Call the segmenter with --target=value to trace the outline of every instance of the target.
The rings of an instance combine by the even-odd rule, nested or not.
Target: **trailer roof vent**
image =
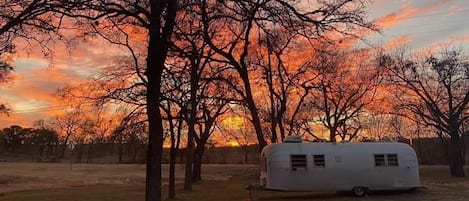
[[[301,143],[302,141],[301,136],[287,136],[286,138],[285,136],[284,143]]]

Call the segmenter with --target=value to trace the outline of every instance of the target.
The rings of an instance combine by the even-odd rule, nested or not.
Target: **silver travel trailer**
[[[300,139],[291,138],[280,144],[272,144],[265,147],[261,153],[261,166],[260,183],[261,187],[271,190],[292,191],[351,191],[357,196],[362,196],[366,194],[368,190],[408,190],[415,189],[420,187],[418,163],[417,157],[415,151],[408,145],[403,143],[383,142],[341,143],[320,142],[302,143]]]

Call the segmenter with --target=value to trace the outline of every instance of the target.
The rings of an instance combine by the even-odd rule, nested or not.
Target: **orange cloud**
[[[119,48],[112,46],[101,40],[93,38],[76,44],[73,49],[68,49],[64,45],[58,44],[51,46],[54,54],[52,59],[44,59],[44,55],[40,51],[40,47],[28,47],[20,42],[18,44],[18,54],[14,55],[15,70],[12,74],[14,78],[13,82],[0,85],[1,102],[5,102],[9,104],[13,110],[10,116],[0,116],[0,128],[6,127],[12,125],[31,126],[34,121],[40,119],[47,119],[54,116],[62,111],[65,106],[56,98],[54,94],[57,89],[69,84],[76,84],[84,81],[89,77],[98,73],[104,67],[111,65],[116,57],[125,53]]]
[[[441,8],[449,2],[448,0],[441,0],[436,3],[421,7],[412,7],[410,6],[408,1],[404,1],[404,4],[400,10],[396,12],[392,13],[391,13],[380,18],[376,21],[379,26],[383,29],[388,29],[397,25],[401,23],[409,20],[413,18],[418,18],[428,16],[435,12],[436,11]]]
[[[397,13],[392,13],[385,16],[377,20],[377,24],[381,26],[383,29],[387,29],[391,27],[395,26],[395,25],[407,20],[418,13],[418,10],[414,8],[406,8],[401,10]]]

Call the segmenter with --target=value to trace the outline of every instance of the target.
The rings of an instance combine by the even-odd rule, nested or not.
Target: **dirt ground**
[[[94,201],[143,200],[144,195],[145,165],[108,165],[86,164],[73,164],[72,169],[68,163],[0,163],[0,201],[20,200],[27,201],[69,201],[73,200],[80,201]],[[251,200],[291,200],[295,201],[312,200],[339,200],[398,201],[419,200],[428,201],[439,200],[458,201],[469,200],[469,178],[449,178],[448,168],[444,166],[422,166],[420,172],[422,184],[428,187],[426,191],[408,192],[375,192],[363,198],[355,198],[349,194],[323,193],[295,193],[275,192],[255,190],[251,191]],[[177,169],[177,200],[198,200],[202,201],[215,200],[249,200],[249,193],[245,187],[257,182],[258,168],[254,165],[204,165],[203,170],[203,181],[195,184],[192,191],[183,191],[181,185],[183,178],[183,166],[179,165]],[[164,182],[167,180],[167,166],[163,167]],[[166,186],[164,186],[163,198],[166,198]],[[465,170],[469,174],[469,167]]]

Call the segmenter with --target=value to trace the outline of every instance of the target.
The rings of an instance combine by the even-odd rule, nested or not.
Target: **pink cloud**
[[[381,26],[383,29],[387,29],[391,27],[395,26],[395,25],[407,20],[411,17],[416,15],[418,13],[418,9],[412,8],[405,8],[396,13],[392,13],[380,18],[377,20],[377,24]]]
[[[90,76],[99,72],[100,69],[111,64],[116,56],[120,55],[123,51],[97,39],[91,39],[77,43],[74,49],[68,49],[64,46],[59,44],[53,47],[54,54],[52,59],[45,59],[39,48],[30,48],[27,52],[23,43],[19,45],[18,54],[14,56],[16,68],[13,74],[15,80],[7,85],[1,85],[0,90],[2,101],[7,101],[14,111],[9,117],[4,116],[0,116],[0,128],[6,127],[12,124],[30,126],[35,120],[42,119],[47,119],[61,112],[64,107],[64,103],[62,103],[56,98],[54,94],[57,89],[69,84],[77,84],[86,80]]]
[[[377,19],[377,24],[381,26],[384,29],[388,29],[397,25],[404,22],[414,18],[418,18],[432,15],[437,11],[447,5],[451,1],[445,0],[441,0],[436,3],[431,4],[427,5],[423,5],[422,7],[413,7],[410,5],[410,1],[405,0],[400,10],[396,12],[391,13]]]

